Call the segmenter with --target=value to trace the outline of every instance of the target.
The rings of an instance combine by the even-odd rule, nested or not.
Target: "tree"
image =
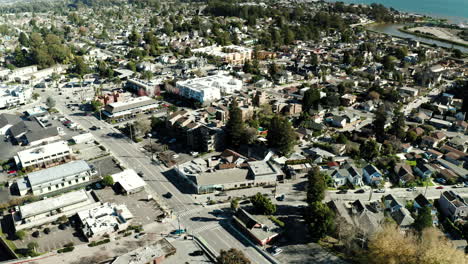
[[[318,105],[320,101],[320,91],[316,88],[312,88],[311,86],[304,94],[304,96],[302,100],[303,110],[305,112],[309,113],[312,108],[316,108]]]
[[[267,215],[271,215],[275,213],[276,211],[276,205],[272,203],[271,199],[270,199],[266,197],[260,193],[258,193],[250,199],[256,211],[262,214]]]
[[[375,118],[373,122],[374,130],[375,133],[377,137],[377,139],[382,139],[385,135],[385,126],[387,122],[387,114],[382,104],[377,110],[375,114]]]
[[[113,176],[107,175],[105,177],[104,175],[102,182],[104,186],[112,186],[114,185],[114,181],[112,177]]]
[[[398,109],[396,109],[395,112],[395,119],[393,123],[391,124],[390,133],[398,138],[402,139],[405,138],[406,134],[405,129],[406,125],[405,121],[405,117],[403,113]]]
[[[38,243],[33,241],[31,243],[30,241],[27,245],[28,250],[30,254],[33,253],[35,253],[38,246]]]
[[[233,248],[232,248],[228,250],[222,250],[221,249],[220,254],[217,258],[217,263],[222,264],[251,264],[251,261],[245,256],[243,252],[237,249]]]
[[[151,129],[151,121],[147,119],[139,119],[139,120],[135,122],[134,127],[136,131],[137,132],[143,135],[147,134]]]
[[[310,234],[314,242],[318,241],[327,235],[333,233],[335,226],[334,220],[335,216],[333,212],[326,204],[319,202],[314,202],[309,205],[306,214],[306,220],[308,224]]]
[[[463,251],[457,250],[441,231],[432,227],[424,229],[420,235],[409,232],[402,232],[394,223],[389,223],[384,225],[382,230],[373,234],[368,243],[368,248],[365,259],[365,263],[374,264],[392,264],[396,263],[417,264],[450,263],[467,263],[467,259]]]
[[[432,227],[433,224],[431,212],[431,208],[427,206],[426,206],[417,211],[419,212],[418,213],[413,224],[413,228],[419,232],[421,232],[426,228]]]
[[[231,210],[236,211],[239,207],[239,199],[236,198],[231,200],[231,206],[230,204]]]
[[[74,62],[73,71],[81,77],[82,77],[86,74],[90,72],[89,66],[85,63],[83,58],[81,57],[76,57]]]
[[[49,230],[51,229],[47,227],[46,228],[45,227],[43,231],[45,234],[49,234],[51,230]]]
[[[307,175],[308,179],[307,192],[307,200],[308,204],[312,204],[314,202],[320,202],[324,199],[325,195],[325,191],[327,187],[325,174],[321,172],[320,171],[318,167],[314,167]]]
[[[27,35],[23,32],[21,32],[19,36],[19,43],[23,46],[28,47],[29,45],[29,39]]]
[[[40,95],[37,93],[33,93],[32,95],[32,99],[35,100],[37,100],[38,99]]]
[[[285,155],[291,152],[294,146],[296,137],[293,129],[290,122],[286,119],[276,114],[271,120],[268,130],[267,138],[269,147],[276,148],[280,154]]]
[[[336,137],[336,142],[340,144],[346,144],[348,142],[348,138],[342,133],[339,133],[337,139]]]
[[[390,55],[385,55],[383,59],[383,63],[382,63],[385,70],[390,71],[392,71],[394,69],[395,63],[396,58],[395,57]]]
[[[20,230],[16,232],[15,233],[15,237],[20,240],[23,240],[24,239],[26,235],[25,231],[21,230]]]
[[[243,141],[244,128],[244,124],[242,118],[242,114],[240,109],[236,100],[234,99],[230,105],[229,114],[229,119],[226,125],[226,139],[227,145],[234,147],[239,147]]]
[[[378,143],[374,140],[367,140],[362,144],[360,146],[360,152],[362,157],[367,160],[372,160],[377,157],[378,157],[379,153]]]
[[[55,99],[51,98],[53,97],[48,97],[46,100],[46,105],[49,109],[55,107],[56,103]]]
[[[94,112],[99,112],[101,109],[103,105],[103,103],[101,101],[97,100],[93,100],[91,103],[92,108]]]
[[[463,53],[462,51],[458,49],[454,49],[453,52],[454,57],[457,58],[463,58]]]

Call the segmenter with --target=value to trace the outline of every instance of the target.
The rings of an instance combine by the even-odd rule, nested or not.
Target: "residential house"
[[[398,180],[401,184],[405,184],[407,183],[415,180],[411,166],[405,163],[399,163],[395,165],[394,170],[396,176],[396,180]]]
[[[437,170],[432,166],[429,164],[418,163],[417,166],[414,167],[414,172],[419,176],[424,179],[427,179],[434,175]]]
[[[414,218],[412,218],[410,212],[391,194],[390,194],[383,197],[383,201],[385,206],[385,209],[389,212],[391,216],[400,227],[401,228],[409,228],[414,222]]]
[[[381,182],[383,175],[374,165],[370,164],[369,164],[363,168],[363,177],[366,184],[373,185],[377,185]]]
[[[444,191],[441,195],[439,201],[439,208],[441,209],[445,216],[449,217],[453,221],[466,218],[468,215],[468,205],[464,199],[458,194],[451,190],[449,191]]]
[[[239,208],[233,216],[233,220],[236,226],[243,232],[244,232],[259,245],[264,246],[270,242],[275,238],[281,233],[281,229],[273,222],[266,216],[260,215],[252,215],[242,208]]]

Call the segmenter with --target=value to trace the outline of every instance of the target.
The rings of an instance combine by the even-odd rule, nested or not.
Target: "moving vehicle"
[[[275,199],[279,201],[284,201],[285,197],[285,194],[282,194]]]
[[[166,192],[168,193],[164,194],[164,197],[168,199],[172,198],[172,196],[173,196],[171,192]]]
[[[186,230],[184,229],[177,229],[173,231],[172,230],[171,234],[176,235],[178,235],[186,233]]]
[[[443,186],[440,186],[436,187],[436,189],[444,189],[444,187]]]

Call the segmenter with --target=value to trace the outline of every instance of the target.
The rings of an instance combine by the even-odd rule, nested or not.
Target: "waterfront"
[[[418,36],[402,32],[397,30],[405,25],[399,24],[374,24],[369,26],[368,25],[368,29],[379,32],[384,33],[395,36],[405,38],[410,38],[422,42],[430,44],[435,44],[442,47],[453,48],[459,49],[464,52],[468,52],[468,48],[458,45],[448,43],[428,38]]]
[[[436,17],[445,18],[449,20],[449,22],[457,24],[460,23],[468,24],[468,5],[466,0],[413,0],[409,1],[405,0],[339,0],[345,3],[350,3],[367,4],[378,3],[383,5],[389,8],[391,7],[397,10],[412,13],[422,14]]]

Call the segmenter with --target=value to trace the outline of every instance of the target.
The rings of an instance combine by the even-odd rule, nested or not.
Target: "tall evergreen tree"
[[[325,176],[320,171],[316,166],[313,170],[309,171],[308,176],[307,197],[307,201],[310,205],[314,202],[320,202],[324,199],[325,195],[325,191],[327,187]]]
[[[318,106],[320,99],[320,93],[318,89],[316,88],[311,87],[311,88],[307,90],[304,94],[304,96],[302,101],[303,107],[303,111],[309,113],[309,112],[312,108],[316,108]]]
[[[295,142],[295,134],[293,130],[290,122],[286,119],[278,115],[275,115],[270,122],[270,126],[268,130],[267,138],[269,147],[276,148],[281,154],[285,155],[291,152],[294,146]]]
[[[430,207],[425,206],[419,210],[417,215],[413,224],[414,229],[418,231],[419,232],[421,232],[426,228],[432,227],[433,222],[432,219],[431,211]]]
[[[242,118],[242,114],[240,109],[236,100],[233,100],[230,106],[229,111],[229,119],[226,125],[226,141],[229,146],[235,147],[239,147],[243,140],[244,130],[244,124]]]

